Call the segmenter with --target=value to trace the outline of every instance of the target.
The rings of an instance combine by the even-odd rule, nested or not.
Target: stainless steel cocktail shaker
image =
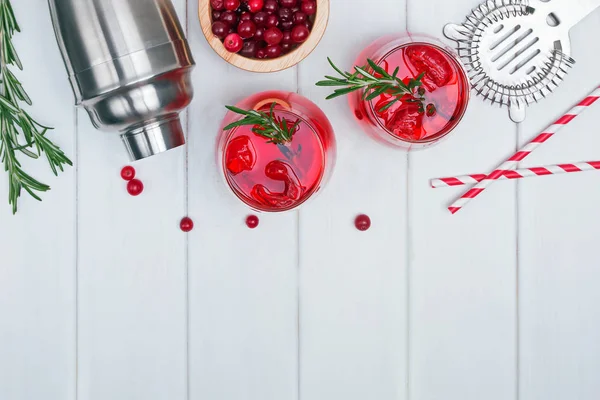
[[[84,106],[95,126],[100,129],[119,131],[132,160],[138,160],[186,144],[178,113],[189,104],[194,94],[190,78],[194,62],[187,42],[173,6],[170,0],[49,0],[50,10],[57,38],[69,75],[78,105]]]

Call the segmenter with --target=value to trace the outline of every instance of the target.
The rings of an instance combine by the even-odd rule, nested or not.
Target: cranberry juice
[[[330,172],[334,161],[335,143],[331,126],[322,112],[313,104],[297,94],[284,92],[265,92],[251,97],[237,106],[246,109],[256,109],[267,113],[275,101],[274,116],[287,121],[288,126],[298,125],[291,141],[284,144],[275,144],[254,132],[252,126],[240,126],[223,133],[221,140],[222,166],[226,181],[236,196],[253,209],[273,212],[290,210],[300,205],[317,192]],[[240,118],[230,113],[226,117],[224,126]]]
[[[398,75],[406,84],[411,79],[421,78],[422,85],[415,91],[414,95],[406,95],[387,109],[381,110],[393,98],[385,92],[371,101],[362,100],[362,93],[350,97],[350,104],[355,114],[367,132],[379,139],[405,148],[422,147],[436,142],[453,130],[460,121],[466,110],[469,98],[469,82],[463,67],[452,54],[441,46],[425,41],[408,41],[402,40],[377,42],[362,53],[356,65],[366,65],[366,59],[370,58],[391,74],[398,68]]]

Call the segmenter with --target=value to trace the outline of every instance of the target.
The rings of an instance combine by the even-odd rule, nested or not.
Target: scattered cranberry
[[[212,0],[210,1],[212,9],[219,11],[223,10],[225,8],[224,1],[225,0]]]
[[[355,227],[360,231],[367,231],[371,226],[371,220],[369,216],[363,214],[358,216],[357,216],[355,220]]]
[[[242,22],[238,25],[237,32],[243,39],[248,39],[254,36],[256,32],[256,26],[254,22],[248,20]]]
[[[254,215],[251,215],[246,218],[246,224],[250,229],[254,229],[258,227],[259,223],[259,219],[258,217]]]
[[[127,190],[129,194],[133,196],[137,196],[141,194],[142,193],[144,189],[144,185],[143,184],[140,180],[136,179],[133,179],[127,183]]]
[[[297,25],[292,29],[291,34],[292,41],[296,43],[302,43],[308,39],[310,33],[307,27],[303,25]]]
[[[224,39],[227,35],[229,31],[229,25],[226,23],[221,21],[217,21],[213,23],[212,28],[212,32],[216,37],[220,39]]]
[[[262,0],[250,0],[247,2],[250,12],[254,13],[258,12],[263,9],[264,5],[264,1]]]
[[[135,178],[136,173],[135,169],[131,166],[125,166],[121,171],[121,177],[126,181],[130,181]]]
[[[194,223],[192,219],[188,217],[184,217],[181,221],[180,224],[180,228],[182,231],[187,233],[192,231],[194,227]]]
[[[224,5],[225,9],[232,11],[233,11],[237,10],[240,6],[240,0],[224,0]]]
[[[316,14],[317,6],[315,1],[309,1],[311,0],[305,1],[303,0],[301,6],[301,11],[308,15],[312,15]]]
[[[239,52],[243,47],[243,41],[242,37],[238,34],[234,33],[231,33],[225,38],[224,43],[225,48],[230,52],[235,53]]]

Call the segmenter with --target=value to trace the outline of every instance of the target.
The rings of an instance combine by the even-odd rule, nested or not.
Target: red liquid
[[[225,133],[223,168],[227,182],[236,195],[249,206],[255,209],[265,211],[283,211],[292,209],[303,203],[320,188],[324,177],[333,160],[328,160],[328,151],[332,152],[334,145],[333,134],[328,121],[318,120],[324,118],[320,110],[311,119],[301,111],[310,112],[315,105],[309,102],[302,107],[295,103],[300,96],[283,92],[271,92],[260,95],[260,98],[253,97],[250,105],[240,107],[247,109],[253,108],[264,100],[270,99],[260,110],[268,112],[273,98],[280,98],[284,102],[275,107],[275,116],[288,120],[288,126],[292,126],[297,120],[301,121],[291,142],[284,144],[269,143],[267,139],[252,132],[252,126],[242,126]],[[234,117],[228,115],[232,121],[240,118]]]
[[[368,125],[366,131],[393,144],[400,145],[406,144],[409,148],[417,144],[430,144],[440,139],[456,127],[465,112],[469,98],[469,85],[467,76],[458,61],[442,48],[426,42],[411,42],[386,51],[384,55],[379,57],[371,52],[373,45],[363,53],[357,62],[366,64],[366,58],[371,58],[390,73],[399,68],[398,76],[408,83],[409,79],[416,79],[423,73],[421,94],[415,92],[414,96],[406,95],[391,107],[384,111],[379,110],[388,103],[392,97],[385,93],[370,101],[363,101],[358,95],[351,98],[350,102],[356,116],[362,123]],[[417,103],[406,100],[415,100],[416,97],[424,97],[421,110]]]

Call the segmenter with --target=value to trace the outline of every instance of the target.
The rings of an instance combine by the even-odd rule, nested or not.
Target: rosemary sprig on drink
[[[49,186],[40,182],[24,171],[17,157],[17,153],[21,153],[31,158],[38,159],[43,152],[54,174],[58,176],[58,170],[63,170],[65,164],[72,165],[72,163],[60,149],[44,135],[52,129],[37,122],[25,111],[21,108],[20,103],[32,104],[31,100],[17,78],[8,67],[14,66],[23,71],[23,67],[12,41],[15,32],[20,32],[20,28],[16,20],[10,0],[0,0],[0,66],[0,158],[8,175],[9,183],[9,203],[12,207],[13,214],[17,212],[17,203],[23,189],[37,200],[42,201],[37,193],[49,191]]]
[[[328,100],[360,90],[364,90],[363,100],[370,101],[385,93],[391,96],[390,100],[378,110],[382,112],[388,109],[397,102],[401,100],[403,96],[407,95],[411,96],[410,102],[417,102],[421,103],[420,109],[423,109],[423,97],[424,92],[421,90],[422,80],[424,73],[420,74],[416,79],[411,78],[407,84],[398,77],[399,67],[396,68],[392,74],[388,73],[385,69],[378,65],[372,59],[367,59],[368,65],[363,67],[355,66],[353,73],[343,71],[334,64],[330,58],[327,59],[332,68],[342,77],[325,76],[326,80],[323,80],[316,83],[317,86],[323,86],[340,87],[327,97]]]
[[[277,103],[273,102],[268,113],[258,110],[245,110],[232,106],[226,106],[227,109],[233,112],[245,116],[241,120],[231,123],[222,130],[226,131],[236,127],[249,125],[253,126],[252,130],[255,134],[267,138],[269,143],[274,143],[280,145],[291,141],[294,134],[297,130],[300,123],[299,119],[293,123],[289,123],[287,119],[276,116],[274,112]]]

